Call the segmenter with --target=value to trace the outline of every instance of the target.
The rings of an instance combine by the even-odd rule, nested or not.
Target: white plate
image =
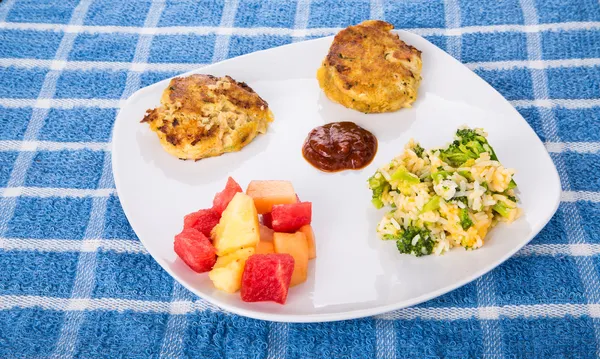
[[[423,51],[423,80],[415,107],[388,114],[365,115],[330,102],[319,89],[315,74],[332,41],[331,37],[288,45],[235,58],[191,72],[231,76],[237,80],[246,82],[271,105],[275,120],[267,134],[258,137],[242,151],[196,162],[179,160],[166,153],[146,124],[139,123],[147,109],[157,106],[167,80],[139,90],[123,106],[116,121],[113,138],[113,168],[116,186],[123,209],[135,232],[154,259],[172,276],[195,294],[224,309],[242,315],[259,319],[290,322],[311,322],[341,320],[373,315],[417,304],[441,295],[472,281],[502,263],[534,237],[552,217],[559,203],[560,187],[558,174],[542,143],[519,113],[493,88],[453,58],[418,35],[400,30],[401,39]],[[489,140],[503,164],[516,169],[524,216],[510,226],[500,225],[491,231],[483,248],[471,252],[455,249],[440,257],[432,256],[417,258],[397,253],[394,243],[377,240],[375,227],[384,212],[375,210],[370,202],[371,196],[366,180],[380,166],[402,151],[404,145],[412,136],[425,147],[440,146],[450,142],[457,127],[463,124],[484,127],[489,134]],[[213,194],[222,189],[230,174],[244,187],[253,179],[291,179],[301,199],[313,202],[313,222],[317,245],[317,260],[311,261],[308,282],[290,289],[286,305],[242,302],[238,294],[227,294],[214,289],[207,275],[193,272],[177,259],[173,249],[173,238],[182,228],[183,215],[212,205]],[[316,171],[301,156],[301,146],[308,132],[316,126],[341,120],[353,121],[374,133],[379,141],[379,150],[372,164],[362,170],[328,174]]]

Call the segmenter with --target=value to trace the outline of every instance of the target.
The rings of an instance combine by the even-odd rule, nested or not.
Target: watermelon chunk
[[[209,239],[201,232],[193,228],[186,228],[179,234],[175,236],[174,245],[174,249],[177,255],[193,270],[200,273],[211,270],[216,261],[216,251]]]
[[[211,232],[214,227],[218,224],[221,216],[216,212],[212,209],[203,209],[189,214],[184,217],[184,228],[193,228],[198,230],[208,238],[210,238]]]
[[[272,229],[276,232],[294,233],[303,226],[311,223],[312,211],[312,202],[299,202],[301,203],[274,205],[271,213],[272,219]]]
[[[270,211],[269,213],[262,214],[262,224],[267,227],[272,229],[272,215]]]
[[[288,254],[276,254],[257,254],[250,256],[246,262],[242,278],[241,291],[241,299],[246,302],[274,301],[281,304],[285,304],[294,267],[294,258]]]
[[[220,216],[227,207],[229,203],[238,192],[243,192],[243,191],[239,184],[231,177],[229,177],[226,186],[224,190],[216,194],[213,201],[213,210]]]

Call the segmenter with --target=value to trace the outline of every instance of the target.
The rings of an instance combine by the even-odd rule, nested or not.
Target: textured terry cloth
[[[0,2],[0,358],[390,358],[595,358],[600,352],[600,3],[596,0],[413,0],[409,1],[245,0],[83,0],[5,0]],[[377,317],[330,323],[304,324],[267,323],[226,313],[191,294],[163,271],[146,252],[124,216],[113,184],[110,163],[111,133],[119,102],[138,88],[204,64],[297,41],[334,34],[337,29],[371,18],[379,18],[421,35],[467,65],[511,101],[545,143],[561,175],[563,195],[557,214],[533,241],[511,259],[477,281],[423,304]]]

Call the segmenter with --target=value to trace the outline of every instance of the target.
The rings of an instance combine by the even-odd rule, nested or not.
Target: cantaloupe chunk
[[[294,286],[305,282],[307,278],[308,262],[309,252],[306,237],[303,232],[289,233],[284,233],[274,232],[274,247],[275,253],[286,253],[291,255],[294,259],[295,263],[290,286]]]
[[[260,241],[273,242],[273,240],[274,230],[265,226],[261,224],[259,226],[260,237]]]
[[[239,192],[233,198],[223,213],[219,222],[213,229],[211,233],[211,237],[218,256],[223,256],[242,248],[253,247],[257,245],[260,238],[258,216],[252,198],[243,193]]]
[[[269,242],[260,240],[256,248],[256,254],[267,254],[274,253],[274,246],[273,242]]]
[[[255,253],[255,248],[253,247],[242,249],[218,258],[213,268],[209,273],[209,277],[217,289],[230,293],[235,293],[241,288],[241,282],[246,260]]]
[[[271,212],[272,206],[278,204],[289,204],[298,202],[292,183],[288,181],[270,180],[254,180],[249,183],[246,194],[253,198],[257,210],[259,214],[263,214]]]
[[[306,237],[308,246],[309,254],[309,260],[316,258],[316,247],[315,243],[314,232],[311,226],[312,225],[303,225],[299,230],[299,232],[303,232]]]
[[[256,248],[256,254],[267,254],[274,253],[274,248],[273,241],[274,231],[266,226],[259,224],[260,236],[260,240]]]

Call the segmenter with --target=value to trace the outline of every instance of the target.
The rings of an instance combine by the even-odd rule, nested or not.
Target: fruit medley
[[[215,288],[230,293],[240,291],[242,300],[247,302],[272,301],[282,304],[286,302],[289,287],[305,282],[308,274],[308,260],[316,258],[316,251],[314,235],[311,225],[312,209],[312,202],[301,202],[290,181],[251,181],[245,194],[240,186],[233,178],[229,177],[225,189],[215,195],[212,208],[199,210],[184,217],[184,227],[181,233],[175,236],[174,249],[177,255],[193,270],[200,273],[207,272]]]

